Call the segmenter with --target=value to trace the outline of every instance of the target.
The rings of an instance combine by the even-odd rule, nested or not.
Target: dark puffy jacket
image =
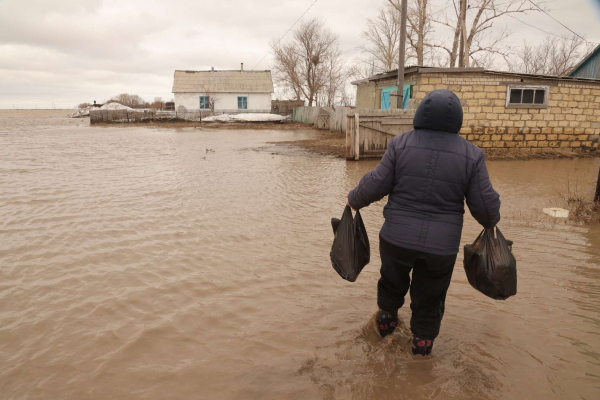
[[[357,187],[350,192],[348,200],[353,209],[361,209],[389,194],[388,202],[384,209],[385,222],[381,230],[381,236],[387,241],[400,247],[440,255],[458,254],[462,230],[465,198],[471,214],[482,225],[487,228],[494,227],[500,219],[500,199],[491,184],[485,162],[485,155],[483,151],[457,134],[462,126],[463,114],[459,99],[455,94],[447,90],[437,90],[427,94],[417,109],[413,123],[415,129],[390,140],[384,157],[375,169],[364,176]]]

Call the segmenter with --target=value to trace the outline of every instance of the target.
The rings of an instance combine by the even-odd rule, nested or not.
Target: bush
[[[568,193],[565,197],[565,201],[570,213],[569,218],[576,222],[587,224],[600,223],[600,202],[589,199],[578,193],[577,188],[575,188],[572,192],[569,186]]]
[[[133,108],[148,108],[150,104],[146,102],[138,95],[132,95],[124,93],[114,97],[106,103],[117,102],[123,105]]]

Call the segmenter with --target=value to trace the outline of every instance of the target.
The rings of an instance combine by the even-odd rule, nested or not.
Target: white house
[[[211,110],[214,105],[214,112],[218,114],[227,113],[271,113],[271,94],[274,92],[271,71],[244,71],[242,63],[241,70],[229,70],[219,71],[212,69],[208,71],[175,71],[174,76],[173,91],[176,111],[186,110],[190,111],[205,110]]]

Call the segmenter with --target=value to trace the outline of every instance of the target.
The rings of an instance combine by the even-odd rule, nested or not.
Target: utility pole
[[[462,10],[462,23],[463,49],[463,59],[464,63],[463,67],[470,67],[470,55],[468,50],[467,39],[466,17],[467,5],[467,0],[462,0],[461,8]]]
[[[461,26],[460,38],[459,61],[458,67],[463,68],[465,65],[464,61],[465,43],[465,33],[464,28],[466,16],[466,0],[460,0],[460,14],[459,18]]]
[[[404,85],[404,70],[406,39],[407,10],[407,0],[402,0],[401,23],[401,32],[399,54],[398,80],[397,101],[397,109],[403,109]]]

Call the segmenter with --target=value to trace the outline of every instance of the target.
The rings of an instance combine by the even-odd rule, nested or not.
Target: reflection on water
[[[599,385],[600,229],[559,224],[538,212],[575,180],[580,190],[592,190],[600,160],[578,160],[489,163],[491,177],[502,198],[503,233],[515,242],[519,273],[519,295],[504,302],[490,301],[469,286],[459,259],[447,300],[447,310],[432,358],[414,359],[409,350],[410,333],[405,326],[388,339],[379,340],[372,325],[378,274],[377,232],[382,223],[382,202],[362,212],[372,243],[373,261],[353,284],[340,280],[329,264],[330,217],[341,215],[347,193],[376,162],[349,163],[265,143],[311,136],[311,131],[215,131],[194,129],[90,128],[85,120],[68,120],[56,112],[0,111],[0,394],[0,398],[270,399],[398,399],[597,398]],[[467,216],[462,243],[474,239],[480,228]],[[407,308],[400,311],[405,322],[411,318]]]

